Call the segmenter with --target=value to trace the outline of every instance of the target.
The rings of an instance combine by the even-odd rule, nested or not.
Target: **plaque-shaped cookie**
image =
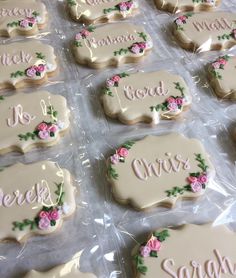
[[[157,206],[164,206],[173,207],[178,199],[194,199],[204,194],[215,173],[213,166],[210,161],[208,155],[199,140],[194,139],[190,139],[178,133],[171,133],[171,134],[159,136],[148,136],[139,141],[127,141],[116,150],[108,159],[108,179],[112,186],[112,189],[115,199],[122,204],[130,204],[138,210],[142,210]]]
[[[144,72],[129,74],[124,72],[113,76],[107,79],[105,88],[103,92],[102,100],[105,113],[112,118],[117,118],[122,122],[126,124],[134,124],[140,122],[147,122],[157,124],[162,119],[172,119],[179,115],[180,113],[190,105],[191,101],[188,88],[184,80],[180,76],[164,71],[159,71],[155,72],[142,73]]]
[[[35,147],[46,146],[44,147],[55,145],[69,128],[70,124],[69,119],[70,112],[67,106],[67,101],[63,96],[50,94],[49,92],[43,91],[29,94],[19,93],[12,96],[1,97],[0,104],[1,117],[0,122],[0,128],[2,132],[0,134],[0,154],[12,151],[26,152]]]
[[[21,241],[34,234],[45,235],[54,232],[60,228],[65,218],[73,214],[76,207],[74,194],[75,188],[72,184],[70,173],[65,169],[61,169],[57,163],[46,161],[41,161],[36,163],[24,165],[19,163],[2,169],[0,173],[1,186],[0,187],[0,216],[1,220],[0,227],[0,240],[10,239],[14,240]]]
[[[236,78],[235,80],[236,72],[236,56],[225,55],[221,56],[210,64],[208,68],[208,70],[209,74],[208,74],[211,85],[216,95],[221,98],[232,99],[236,100]]]
[[[87,27],[76,34],[73,45],[73,49],[76,61],[80,64],[84,64],[94,68],[103,68],[107,66],[118,66],[125,63],[138,62],[148,54],[152,48],[153,45],[150,37],[143,27],[129,23],[116,23],[99,26],[100,27],[91,26]]]
[[[236,14],[227,12],[219,12],[209,13],[205,12],[199,13],[193,13],[189,12],[181,15],[175,19],[173,29],[174,27],[174,34],[178,43],[185,49],[198,52],[202,52],[206,51],[213,50],[229,49],[236,44]]]
[[[180,0],[182,1],[176,0],[155,0],[155,1],[157,8],[166,11],[173,13],[185,12],[188,11],[207,11],[212,10],[215,8],[220,4],[221,0]]]
[[[153,232],[147,240],[133,250],[133,259],[135,270],[134,278],[154,278],[158,277],[167,278],[194,277],[198,278],[202,277],[209,278],[218,277],[225,278],[234,277],[236,274],[235,264],[236,258],[235,248],[236,240],[236,235],[224,226],[200,225],[185,225],[180,227],[167,229],[160,229]]]
[[[17,35],[33,35],[45,27],[47,20],[47,13],[45,5],[41,1],[37,0],[19,0],[21,1],[13,0],[2,0],[0,3],[0,36],[4,36],[9,37]]]
[[[54,53],[54,49],[52,46],[33,40],[35,41],[21,42],[17,42],[5,45],[0,45],[0,89],[11,88],[17,88],[24,87],[28,85],[39,85],[48,81],[48,77],[55,75],[57,67],[56,57]]]
[[[67,0],[67,5],[72,18],[77,21],[92,24],[114,21],[130,17],[138,13],[138,0],[129,0],[125,1],[117,0],[109,1],[85,0]]]

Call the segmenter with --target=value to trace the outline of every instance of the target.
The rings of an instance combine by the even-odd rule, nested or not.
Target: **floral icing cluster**
[[[195,173],[190,175],[187,179],[188,183],[190,183],[190,186],[193,193],[196,193],[201,191],[201,190],[206,188],[206,184],[208,181],[208,177],[206,172],[203,172],[199,173]]]
[[[181,96],[176,96],[178,97],[172,96],[170,96],[162,103],[155,106],[150,107],[151,111],[159,111],[176,112],[182,110],[182,108],[184,104],[185,98]]]
[[[36,58],[42,61],[38,62],[38,65],[33,65],[24,70],[23,71],[19,70],[15,72],[11,73],[11,78],[16,78],[25,76],[29,78],[34,78],[43,76],[49,67],[51,65],[47,65],[45,61],[44,62],[45,56],[40,52],[36,52]]]
[[[164,241],[166,240],[166,238],[170,236],[169,231],[170,230],[164,230],[160,232],[154,232],[149,240],[141,245],[138,251],[138,254],[134,256],[133,260],[134,260],[136,267],[137,271],[143,274],[146,274],[148,270],[147,266],[145,266],[143,257],[144,258],[149,257],[153,257],[157,258],[158,257],[158,253],[160,250]]]
[[[110,155],[110,164],[108,168],[108,174],[109,178],[113,179],[117,179],[118,177],[118,175],[116,171],[112,166],[117,164],[120,162],[124,163],[126,158],[128,157],[129,153],[129,151],[131,148],[135,143],[134,141],[128,141],[121,146],[121,147],[116,150],[115,155],[114,153],[111,157]]]
[[[181,195],[185,192],[199,193],[200,192],[204,189],[205,189],[209,180],[209,178],[207,170],[209,168],[206,164],[204,159],[203,159],[201,154],[195,154],[195,159],[198,163],[197,166],[202,170],[194,173],[190,173],[186,180],[188,184],[182,187],[174,187],[171,189],[166,191],[168,197],[176,197],[180,194]]]
[[[147,47],[147,43],[145,42],[138,42],[133,44],[131,45],[133,46],[129,47],[130,52],[134,53],[135,54],[143,53],[144,51]]]
[[[51,116],[53,120],[52,122],[48,122],[44,121],[38,124],[34,131],[32,132],[28,132],[25,134],[19,134],[18,136],[20,140],[24,140],[26,141],[29,139],[34,140],[37,138],[41,140],[46,140],[52,137],[55,137],[57,132],[64,127],[64,124],[61,122],[56,120],[57,114],[58,114],[57,111],[54,110],[53,106],[50,106],[49,105],[47,114]]]
[[[180,91],[181,95],[179,96],[171,96],[167,98],[164,102],[155,106],[151,106],[150,109],[153,113],[153,111],[159,112],[159,111],[175,113],[182,110],[183,107],[185,103],[184,87],[181,86],[179,82],[174,82],[176,91],[177,90]]]
[[[38,64],[40,65],[36,66],[35,65],[30,67],[25,70],[25,75],[28,77],[33,78],[37,76],[39,77],[43,74],[44,74],[47,68],[46,69],[46,64]]]
[[[126,77],[130,75],[124,72],[119,74],[118,74],[108,79],[107,78],[106,84],[105,91],[104,89],[104,94],[111,96],[113,96],[113,94],[111,90],[112,87],[118,87],[119,85],[119,83],[121,79]]]
[[[229,60],[230,58],[230,56],[229,55],[225,55],[220,57],[215,61],[211,64],[211,66],[210,71],[215,78],[218,79],[222,79],[222,75],[220,74],[219,70],[224,70],[225,66]]]
[[[94,33],[95,27],[91,25],[92,26],[88,26],[88,27],[83,29],[78,33],[76,34],[74,44],[77,47],[82,47],[81,39],[82,41],[82,39],[86,39],[93,31]]]
[[[55,135],[59,128],[57,124],[53,123],[41,122],[37,127],[35,131],[36,136],[40,139],[44,140],[49,138],[50,137],[55,137]]]
[[[190,17],[192,17],[193,13],[187,13],[187,14],[180,16],[177,18],[176,18],[174,22],[175,22],[177,30],[185,31],[184,30],[183,25],[187,23],[187,19]]]
[[[149,41],[147,40],[147,36],[146,34],[142,32],[138,32],[138,36],[144,40],[142,41],[133,43],[130,47],[126,48],[121,48],[120,50],[116,51],[114,51],[114,56],[118,56],[128,54],[126,53],[131,53],[136,55],[141,54],[145,52],[145,50],[150,49],[153,47],[153,44],[151,40]]]
[[[37,23],[38,23],[40,19],[39,16],[40,14],[37,12],[33,12],[31,17],[27,17],[23,19],[16,21],[11,22],[6,25],[9,27],[19,27],[23,29],[29,28],[33,28],[36,24]]]
[[[130,13],[131,9],[135,7],[135,2],[131,0],[129,1],[123,1],[114,6],[114,7],[105,9],[104,8],[103,13],[106,14],[116,11],[117,11],[124,15],[126,15],[129,11]]]
[[[52,206],[43,206],[43,207],[38,214],[33,220],[27,219],[23,220],[23,222],[16,222],[18,221],[13,222],[13,230],[19,229],[21,231],[28,227],[32,230],[38,229],[43,230],[47,230],[51,227],[56,225],[57,221],[60,220],[63,215],[64,214],[68,214],[69,208],[68,204],[64,201],[65,196],[65,192],[63,190],[63,183],[58,183],[60,184],[56,184],[57,188],[58,189],[54,192],[57,196],[56,203],[56,205]]]

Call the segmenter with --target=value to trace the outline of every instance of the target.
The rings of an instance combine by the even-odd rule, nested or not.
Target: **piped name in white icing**
[[[11,194],[5,194],[1,188],[0,189],[0,207],[11,207],[15,205],[21,206],[25,204],[31,204],[36,203],[43,204],[48,201],[50,200],[50,192],[48,188],[48,186],[45,181],[40,182],[35,185],[30,189],[23,193],[20,192],[20,190],[16,190]]]
[[[221,19],[216,19],[212,22],[207,22],[209,21],[205,20],[201,22],[197,21],[193,21],[193,25],[198,32],[205,31],[225,30],[232,30],[234,25],[234,23],[232,22],[230,23],[227,19],[222,17]]]
[[[168,95],[169,91],[168,88],[166,91],[165,86],[163,81],[160,81],[159,86],[157,86],[153,88],[147,87],[149,86],[144,87],[144,89],[134,89],[134,87],[130,85],[128,86],[124,86],[124,94],[127,99],[132,100],[141,100],[149,96],[149,97],[164,96]]]
[[[30,124],[36,117],[31,115],[27,112],[23,111],[23,108],[21,104],[19,104],[11,108],[13,113],[12,118],[8,118],[7,121],[7,125],[12,128],[17,126],[18,124],[25,125],[30,125]]]
[[[32,59],[33,58],[31,54],[27,53],[22,50],[17,53],[13,54],[13,55],[6,52],[1,55],[0,56],[0,63],[4,66],[9,66],[13,64],[30,63]]]
[[[20,8],[16,7],[14,8],[10,8],[12,9],[6,8],[0,8],[0,17],[8,17],[17,16],[15,17],[19,16],[26,17],[31,17],[33,12],[35,12],[32,9],[28,8]]]
[[[163,172],[167,174],[176,173],[181,171],[179,170],[181,170],[185,171],[190,169],[190,159],[188,158],[184,159],[180,154],[175,155],[174,158],[170,158],[171,154],[170,153],[166,153],[166,156],[170,157],[167,159],[156,159],[156,163],[149,163],[145,158],[137,159],[133,159],[132,164],[132,168],[136,177],[142,180],[146,180],[150,177],[154,176],[158,178],[161,177]]]
[[[89,47],[94,48],[105,46],[107,46],[115,44],[119,44],[130,41],[137,41],[137,37],[136,36],[132,34],[127,34],[129,35],[121,35],[116,37],[112,37],[109,35],[102,39],[90,38],[92,39],[87,39],[88,45]]]
[[[233,263],[230,258],[221,255],[220,251],[214,248],[213,252],[215,256],[215,260],[210,259],[206,261],[203,265],[198,262],[194,260],[190,260],[190,268],[186,266],[182,266],[177,269],[177,271],[174,270],[175,263],[173,259],[167,259],[163,260],[162,265],[162,267],[165,273],[169,274],[170,277],[175,278],[222,278],[225,276],[222,274],[228,274],[234,276],[236,276],[236,263]]]

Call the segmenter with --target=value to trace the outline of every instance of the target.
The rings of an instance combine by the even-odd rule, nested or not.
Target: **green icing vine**
[[[75,6],[76,4],[75,0],[67,0],[68,5],[71,6]]]
[[[164,102],[155,106],[151,106],[150,109],[152,112],[154,111],[158,112],[159,111],[176,112],[180,110],[182,110],[182,108],[184,104],[185,97],[184,94],[184,90],[185,88],[181,86],[179,82],[174,82],[175,86],[175,89],[179,90],[181,94],[181,96],[171,96],[167,98]]]
[[[195,154],[195,159],[198,163],[198,165],[197,165],[202,171],[200,172],[190,173],[188,179],[187,177],[188,184],[182,187],[173,187],[172,189],[164,191],[167,193],[167,197],[178,197],[176,196],[181,195],[185,192],[191,192],[196,193],[201,191],[201,190],[206,188],[206,185],[208,181],[208,176],[207,171],[208,167],[205,162],[205,159],[203,159],[201,154]]]

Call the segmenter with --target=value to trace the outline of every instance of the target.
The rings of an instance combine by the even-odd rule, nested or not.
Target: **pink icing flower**
[[[170,96],[167,100],[168,103],[175,103],[176,102],[175,98],[171,97]]]
[[[75,37],[76,40],[81,40],[82,38],[82,37],[81,33],[77,33]]]
[[[145,49],[146,47],[146,43],[144,42],[142,42],[138,44],[141,49]]]
[[[55,210],[49,212],[49,218],[48,216],[49,220],[58,220],[60,216],[59,213],[57,209],[53,209]]]
[[[215,69],[219,69],[220,67],[220,63],[216,61],[217,62],[212,63],[213,68]]]
[[[122,147],[117,150],[117,154],[122,157],[127,157],[129,153],[129,152],[126,148]]]
[[[183,99],[181,98],[177,98],[176,101],[177,105],[181,105],[182,107],[183,103]]]
[[[41,123],[37,126],[37,130],[41,131],[45,131],[49,128],[48,127],[46,123]]]
[[[126,11],[128,8],[125,2],[121,2],[119,5],[120,12],[121,11]]]
[[[228,62],[223,58],[219,58],[217,62],[223,65],[224,65]]]
[[[28,26],[28,20],[26,19],[24,19],[19,22],[20,26],[20,27],[25,28],[29,27]]]
[[[113,87],[115,83],[113,80],[109,79],[106,81],[107,88],[108,87]]]
[[[117,164],[119,162],[119,158],[120,158],[118,154],[114,154],[114,155],[110,157],[111,163],[113,164]]]
[[[85,38],[90,35],[90,32],[88,30],[84,29],[82,30],[80,31],[82,32],[80,32],[83,38],[84,36]]]
[[[115,82],[119,82],[121,78],[119,77],[121,76],[116,75],[112,77],[112,80]]]
[[[49,215],[48,212],[44,211],[41,211],[39,214],[40,219],[41,218],[46,218],[44,217],[48,218]]]
[[[178,19],[176,19],[175,22],[177,25],[182,25],[183,24],[182,20]]]
[[[188,182],[193,183],[197,181],[198,179],[196,177],[190,176],[187,178]]]
[[[38,133],[38,137],[43,140],[50,138],[49,137],[49,132],[47,131],[41,131]]]
[[[51,132],[55,133],[58,129],[57,125],[53,124],[48,127],[48,132]]]
[[[47,230],[50,226],[50,220],[46,217],[44,217],[40,219],[38,225],[39,229],[43,230]]]
[[[36,73],[36,70],[33,65],[31,68],[30,66],[27,70],[26,68],[26,75],[29,77],[34,77]]]
[[[191,184],[191,188],[194,193],[200,192],[202,189],[202,184],[200,182],[196,181],[192,183]]]
[[[140,253],[142,257],[148,257],[150,255],[151,249],[147,246],[141,246],[140,249]]]
[[[129,10],[132,6],[133,4],[132,0],[131,2],[126,2],[126,6],[128,7]]]
[[[135,54],[139,54],[140,52],[140,46],[139,48],[138,44],[133,44],[130,50],[131,50],[131,52]]]
[[[28,22],[32,24],[35,24],[36,23],[36,19],[33,17],[27,17]]]
[[[207,175],[202,175],[198,177],[198,181],[203,184],[207,183],[208,179]]]
[[[170,111],[176,111],[178,109],[178,105],[174,102],[175,103],[169,103],[168,106],[167,106]]]
[[[177,18],[184,22],[185,20],[186,22],[187,17],[185,16],[181,16]]]
[[[153,238],[149,240],[147,244],[147,245],[151,250],[152,251],[159,251],[161,247],[161,242],[155,238]]]
[[[36,71],[41,73],[45,71],[46,67],[45,65],[41,64],[37,66]]]

